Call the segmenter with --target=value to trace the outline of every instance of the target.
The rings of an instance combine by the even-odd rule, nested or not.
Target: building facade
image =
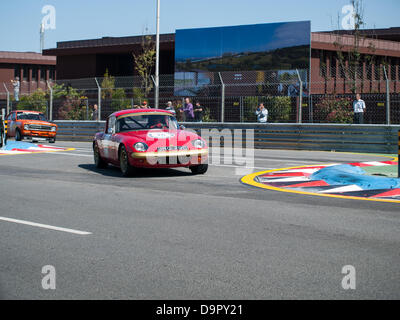
[[[16,52],[0,51],[0,80],[1,92],[5,91],[4,85],[12,96],[13,91],[13,87],[10,81],[18,76],[20,80],[20,95],[28,94],[39,88],[46,90],[47,86],[46,81],[52,81],[56,79],[56,57],[50,56],[43,56],[42,54],[30,52]]]
[[[350,93],[354,91],[354,87],[362,93],[381,93],[386,92],[386,76],[391,82],[391,92],[400,92],[400,28],[391,28],[387,29],[363,30],[360,40],[356,40],[351,31],[313,32],[311,36],[311,50],[309,88],[309,94],[344,93]],[[57,56],[56,70],[58,79],[72,79],[102,77],[108,68],[109,74],[116,76],[132,76],[136,75],[133,56],[141,52],[143,36],[135,36],[131,37],[106,37],[99,39],[59,42],[56,48],[45,50],[43,55]],[[175,34],[163,34],[160,38],[160,74],[171,75],[175,72]],[[353,73],[348,71],[351,67],[349,55],[356,41],[361,56],[360,61]]]

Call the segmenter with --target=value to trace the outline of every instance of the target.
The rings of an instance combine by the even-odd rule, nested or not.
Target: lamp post
[[[156,25],[156,56],[155,85],[155,108],[159,108],[159,45],[160,39],[159,41],[160,35],[159,35],[160,15],[160,0],[157,0],[157,4]]]

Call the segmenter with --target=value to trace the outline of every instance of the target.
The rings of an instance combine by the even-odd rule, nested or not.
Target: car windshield
[[[116,132],[122,132],[138,130],[165,129],[176,130],[178,127],[177,120],[173,116],[166,114],[158,113],[160,114],[137,114],[139,115],[132,114],[124,115],[118,118],[116,122]]]
[[[47,121],[45,116],[43,114],[39,113],[26,113],[18,112],[17,115],[18,120],[32,120]]]

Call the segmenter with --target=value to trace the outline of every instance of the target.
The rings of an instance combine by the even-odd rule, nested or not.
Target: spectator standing
[[[14,91],[14,95],[15,101],[19,101],[20,85],[19,77],[16,77],[15,80],[11,80],[11,82],[13,86]]]
[[[260,104],[255,113],[257,117],[257,121],[260,123],[267,123],[268,117],[268,111],[265,107],[263,103],[260,103]]]
[[[175,108],[173,106],[172,102],[170,101],[169,100],[166,106],[166,110],[170,111],[171,112],[175,115],[176,113]]]
[[[190,102],[190,100],[191,99],[187,98],[185,99],[185,103],[182,111],[180,112],[184,112],[185,116],[185,121],[189,122],[193,122],[194,118],[194,115],[193,106]]]
[[[99,120],[98,108],[97,104],[94,104],[93,109],[92,116],[92,120],[97,121]]]
[[[362,100],[360,94],[357,93],[356,95],[356,99],[353,103],[354,117],[354,124],[363,124],[364,122],[364,112],[366,108],[366,105],[364,100]]]
[[[148,104],[146,100],[144,100],[141,104],[141,109],[148,109],[149,108]]]
[[[200,103],[200,102],[197,101],[195,104],[194,111],[194,116],[195,122],[202,122],[203,116],[203,108]]]

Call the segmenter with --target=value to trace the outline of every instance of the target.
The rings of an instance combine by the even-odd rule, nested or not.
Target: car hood
[[[192,132],[185,130],[143,130],[139,131],[134,131],[119,133],[126,140],[130,140],[131,143],[141,142],[145,142],[149,147],[151,149],[162,146],[188,146],[189,149],[193,149],[191,143],[189,142],[197,139],[201,139],[198,135]]]
[[[57,126],[54,124],[46,121],[34,120],[17,120],[23,122],[25,124],[35,124],[40,125],[53,126]]]

